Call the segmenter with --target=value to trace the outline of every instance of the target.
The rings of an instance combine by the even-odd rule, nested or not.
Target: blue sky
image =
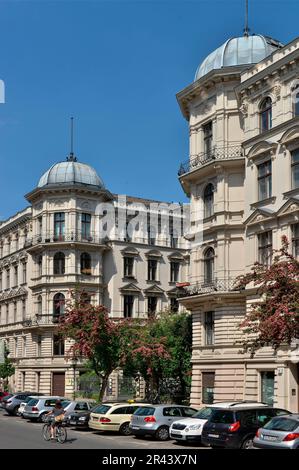
[[[197,67],[206,55],[231,36],[242,35],[245,0],[184,0],[92,1],[0,0],[0,77],[6,84],[6,103],[0,105],[0,218],[4,219],[26,206],[23,195],[33,189],[42,173],[55,162],[64,160],[69,152],[69,116],[75,116],[75,152],[80,160],[94,166],[111,192],[171,201],[186,201],[177,179],[177,172],[180,162],[188,159],[188,126],[181,114],[176,99],[176,93],[192,82]],[[298,0],[250,0],[250,26],[252,32],[267,34],[286,43],[299,35],[298,21],[299,7]]]

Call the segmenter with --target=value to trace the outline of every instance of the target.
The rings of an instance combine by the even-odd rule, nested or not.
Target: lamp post
[[[73,400],[75,400],[76,396],[77,383],[76,378],[76,367],[78,359],[77,357],[73,357],[72,361],[73,371]]]

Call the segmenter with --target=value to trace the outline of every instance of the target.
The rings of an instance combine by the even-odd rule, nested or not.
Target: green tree
[[[4,353],[5,359],[3,364],[0,364],[0,377],[3,381],[3,387],[6,392],[8,389],[8,378],[14,374],[15,372],[15,368],[12,361],[8,356],[9,355],[9,351],[7,347],[5,347],[5,349]]]

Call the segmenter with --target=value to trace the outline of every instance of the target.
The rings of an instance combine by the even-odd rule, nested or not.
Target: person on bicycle
[[[58,423],[62,422],[65,412],[65,411],[62,406],[62,404],[60,400],[56,400],[55,405],[55,407],[49,412],[44,416],[50,416],[50,414],[52,418],[51,421],[51,439],[55,439],[54,436],[55,428],[58,424]]]

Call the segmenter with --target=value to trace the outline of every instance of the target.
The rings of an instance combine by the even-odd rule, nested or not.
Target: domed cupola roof
[[[54,164],[50,169],[43,174],[38,183],[38,188],[42,188],[48,186],[56,186],[77,184],[84,185],[90,185],[101,189],[105,189],[104,183],[97,173],[96,170],[87,164],[78,162],[76,158],[72,155],[65,161]]]
[[[261,35],[245,35],[241,37],[235,37],[228,40],[222,45],[206,57],[206,59],[201,63],[196,72],[194,82],[211,71],[223,68],[223,67],[254,64],[259,62],[264,59],[279,48],[284,47],[281,43],[269,37]]]

